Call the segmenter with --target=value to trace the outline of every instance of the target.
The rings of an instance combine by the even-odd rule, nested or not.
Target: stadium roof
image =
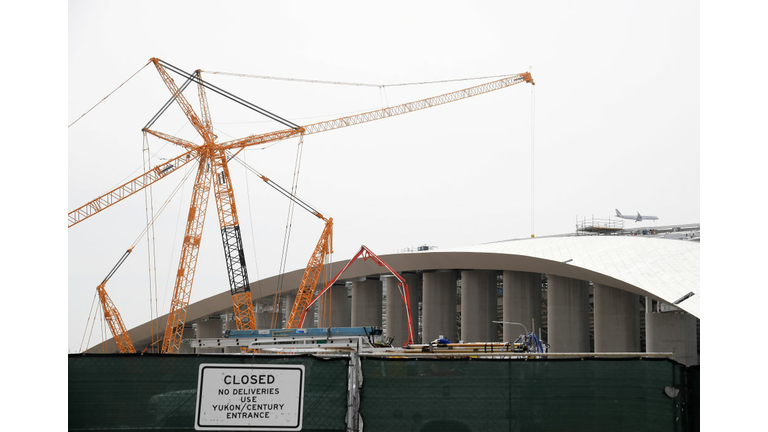
[[[498,242],[444,250],[439,253],[495,254],[534,258],[543,261],[548,270],[540,272],[587,280],[649,296],[671,305],[686,296],[690,297],[678,303],[677,307],[699,318],[700,308],[700,242],[638,236],[570,236],[527,239]]]
[[[700,319],[700,242],[647,236],[605,236],[559,236],[503,241],[472,246],[385,255],[378,256],[400,273],[406,272],[452,270],[509,270],[548,274],[589,281],[646,296],[673,305]],[[280,276],[275,276],[251,283],[253,299],[272,296],[277,292],[279,283],[285,291],[291,291],[300,285],[304,269],[298,269]],[[232,307],[230,292],[226,291],[189,305],[185,321],[192,322],[223,313]],[[347,269],[340,280],[347,280],[389,273],[371,260],[366,261],[359,259]],[[151,339],[152,323],[146,323],[130,330],[131,337],[138,347]],[[348,260],[331,263],[331,274],[335,274],[347,264]],[[159,318],[155,328],[164,328],[168,315]],[[104,343],[114,346],[111,339]],[[90,350],[100,350],[100,344]]]

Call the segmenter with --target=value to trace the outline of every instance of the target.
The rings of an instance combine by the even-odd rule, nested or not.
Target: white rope
[[[70,127],[91,111],[102,102],[105,100],[121,87],[136,75],[148,65],[151,61],[150,61],[141,68],[135,73],[106,96],[95,105],[83,114],[69,125],[68,128]]]
[[[206,73],[230,76],[251,78],[288,81],[322,84],[354,86],[373,87],[389,87],[432,84],[476,80],[498,78],[512,76],[518,74],[507,74],[491,76],[442,80],[405,83],[376,84],[368,83],[358,83],[339,81],[314,80],[306,79],[282,77],[267,76],[214,71],[205,71]]]
[[[534,168],[535,170],[534,161],[534,147],[535,139],[534,141],[535,123],[535,86],[531,86],[531,237],[535,236],[534,235],[534,203]]]

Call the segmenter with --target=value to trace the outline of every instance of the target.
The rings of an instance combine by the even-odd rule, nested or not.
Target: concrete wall
[[[458,274],[454,271],[423,272],[422,311],[422,343],[428,343],[442,335],[453,342],[457,340],[456,311],[457,307],[456,286]]]
[[[684,312],[663,312],[659,313],[646,313],[646,352],[674,352],[674,360],[687,365],[695,365],[699,364],[697,349],[696,317]]]

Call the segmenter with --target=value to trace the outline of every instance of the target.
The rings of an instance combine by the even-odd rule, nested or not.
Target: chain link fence
[[[194,423],[199,364],[266,365],[304,365],[305,373],[303,431],[337,431],[354,430],[377,431],[579,431],[698,431],[699,397],[699,366],[687,367],[667,359],[547,359],[417,358],[384,358],[367,355],[348,355],[326,358],[309,355],[284,356],[266,355],[69,355],[69,430],[195,430]]]

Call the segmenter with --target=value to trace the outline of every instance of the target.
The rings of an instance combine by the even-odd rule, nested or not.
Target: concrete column
[[[254,312],[256,325],[256,329],[267,329],[280,328],[282,321],[283,317],[282,313],[278,312],[276,316],[272,316],[274,315],[272,311],[265,312]],[[273,318],[276,324],[273,327]]]
[[[611,287],[599,284],[594,284],[594,328],[595,352],[640,352],[639,295]]]
[[[212,338],[223,338],[223,324],[221,320],[217,319],[209,319],[207,320],[196,323],[196,332],[195,339]],[[222,353],[222,348],[198,348],[195,352],[202,353]]]
[[[412,317],[413,332],[414,338],[414,343],[421,343],[420,332],[420,317],[419,302],[422,296],[422,289],[423,283],[422,278],[422,274],[418,273],[406,273],[402,275],[408,284],[410,297],[410,306]]]
[[[646,352],[673,352],[675,360],[688,366],[700,364],[697,351],[696,318],[690,314],[680,311],[673,312],[646,313]]]
[[[386,336],[390,337],[394,337],[392,344],[396,347],[402,347],[407,340],[408,336],[408,331],[406,307],[402,298],[397,278],[393,277],[384,277],[384,284],[386,291],[386,306],[387,310],[386,327]],[[411,309],[412,331],[415,339],[417,334],[418,306],[418,302],[420,283],[420,276],[415,274],[409,274],[409,278],[404,277],[409,290],[409,305]]]
[[[283,303],[282,307],[281,307],[284,319],[287,321],[290,316],[296,297],[296,291],[291,291],[293,292],[282,294],[281,297],[281,302]],[[281,322],[279,323],[281,328],[286,326]]]
[[[319,327],[350,327],[350,317],[347,300],[347,289],[345,283],[336,283],[325,293],[318,302],[320,313],[320,320]]]
[[[352,292],[351,326],[355,327],[360,326],[371,326],[382,327],[382,284],[380,280],[376,279],[365,279],[361,280],[353,281]]]
[[[498,340],[496,325],[492,321],[497,320],[497,305],[496,272],[487,270],[467,270],[461,272],[462,281],[461,298],[461,340],[468,342],[493,342]]]
[[[456,322],[456,308],[457,302],[456,293],[457,273],[452,271],[423,272],[422,313],[422,343],[428,343],[436,339],[441,335],[453,342],[457,341]]]
[[[192,339],[196,337],[195,329],[190,326],[188,328],[185,324],[182,334],[182,339]],[[194,349],[187,343],[181,343],[179,351],[180,354],[189,354],[194,353]]]
[[[550,346],[549,351],[554,353],[571,352],[590,352],[589,317],[589,286],[587,282],[553,275],[548,275],[548,302],[547,306],[548,314],[548,338],[547,342]]]
[[[235,330],[237,329],[235,321],[231,314],[228,314],[228,318],[224,325],[224,330]],[[242,350],[238,347],[224,347],[224,353],[238,353]]]
[[[223,326],[221,320],[208,320],[204,321],[198,322],[195,325],[195,339],[210,338],[219,338],[223,336]],[[192,351],[199,353],[221,353],[223,349],[213,348],[197,348]]]
[[[525,328],[515,325],[503,324],[503,340],[510,343],[526,331],[535,333],[538,337],[542,321],[541,315],[542,305],[541,275],[537,273],[510,271],[503,271],[503,321],[521,323]]]

